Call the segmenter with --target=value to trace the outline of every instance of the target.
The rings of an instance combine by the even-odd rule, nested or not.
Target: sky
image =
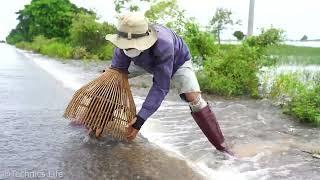
[[[320,1],[316,0],[255,0],[255,7],[254,34],[258,34],[262,28],[271,26],[285,30],[286,39],[300,39],[306,34],[311,39],[320,39],[320,23],[318,23],[320,16]],[[203,26],[207,25],[209,21],[214,14],[216,9],[219,7],[230,9],[233,13],[233,18],[242,21],[242,25],[232,27],[222,33],[222,39],[233,39],[232,33],[237,30],[240,30],[246,33],[247,31],[247,26],[249,6],[249,0],[178,0],[180,7],[186,10],[186,16],[193,17]],[[0,9],[0,40],[3,40],[7,36],[11,29],[15,28],[17,23],[15,11],[16,12],[24,7],[24,5],[30,3],[30,0],[12,0],[4,2]],[[79,6],[95,10],[102,20],[116,23],[116,15],[113,4],[113,0],[70,0],[74,3]]]

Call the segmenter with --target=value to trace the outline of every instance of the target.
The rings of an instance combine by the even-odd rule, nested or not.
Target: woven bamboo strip
[[[98,129],[98,128],[101,129],[101,133],[103,131],[103,127],[101,127],[101,121],[103,121],[103,119],[101,117],[104,113],[100,113],[98,114],[99,113],[95,114],[94,113],[93,118],[97,119],[96,120],[94,127]],[[114,86],[114,82],[115,82],[114,80],[111,86],[106,86],[108,90],[105,90],[103,92],[102,97],[105,97],[105,94],[107,94],[107,96],[109,91],[110,93],[109,89],[113,87]],[[103,111],[104,109],[102,105],[101,107],[101,103],[98,108],[99,109]],[[108,102],[109,101],[105,101],[106,105]],[[117,78],[116,76],[115,79]],[[100,119],[99,118],[100,115]]]
[[[118,108],[116,108],[116,104],[117,92],[119,91],[118,86],[115,86],[113,91],[112,92],[112,98],[111,103],[110,103],[113,108],[116,109]],[[116,112],[113,111],[109,113],[108,114],[108,119],[111,118],[113,118],[111,119],[113,120],[108,122],[109,128],[109,132],[110,130],[110,129],[115,130],[113,126],[115,123],[116,119],[114,118],[112,117],[114,117],[114,113]],[[114,136],[114,131],[111,131],[109,134],[114,137],[115,135]]]
[[[103,127],[101,125],[103,121],[104,121],[103,116],[104,113],[97,114],[97,117],[95,118],[97,122],[98,122],[96,127],[97,129],[101,129],[101,134],[103,131]],[[107,97],[109,91],[108,90],[113,86],[105,86],[103,90],[102,89],[103,94],[101,95],[102,97],[100,99],[104,97],[108,98]],[[98,108],[99,109],[104,112],[105,106],[108,102],[109,101],[105,101],[101,100],[101,103]],[[97,98],[99,98],[98,96]]]
[[[99,94],[95,94],[95,97],[93,97],[95,102],[92,105],[91,111],[92,109],[92,111],[87,114],[90,114],[89,118],[90,120],[88,121],[93,121],[93,124],[92,129],[96,130],[97,128],[96,123],[97,125],[97,119],[95,118],[95,114],[100,113],[98,112],[102,109],[99,109],[100,102],[101,103],[103,100],[100,98],[100,99],[96,97],[103,97],[101,96],[101,92],[102,93],[104,92],[102,91],[106,86],[99,85],[101,86],[99,87],[97,93]],[[111,82],[113,82],[113,78],[112,77]]]
[[[94,124],[94,120],[92,117],[89,121],[88,119],[87,125],[90,126],[93,124]],[[114,76],[107,76],[105,77],[110,77],[106,80],[112,82],[114,81]],[[112,86],[112,84],[108,86],[105,87],[109,87],[108,88]],[[105,93],[108,93],[109,92],[107,88],[107,92]],[[103,98],[102,96],[101,98]]]
[[[92,125],[95,124],[95,119],[92,117],[95,110],[96,110],[96,106],[94,105],[97,105],[97,101],[96,97],[100,96],[101,95],[97,94],[94,96],[91,97],[95,99],[94,100],[88,110],[86,119],[87,119],[86,126],[91,127],[94,131],[95,129],[96,128]],[[113,76],[109,76],[111,77],[107,79],[107,80],[111,82],[115,79],[114,78]],[[100,86],[104,84],[101,84],[98,89],[99,89],[98,94],[100,91],[100,89],[104,86]]]
[[[90,82],[82,88],[78,90],[75,94],[76,95],[75,99],[76,99],[74,103],[71,103],[71,107],[70,111],[74,112],[72,113],[74,114],[70,116],[73,116],[75,118],[76,118],[76,114],[80,113],[79,112],[79,102],[80,104],[83,100],[83,97],[87,97],[88,94],[95,90],[92,86],[94,83],[98,83],[100,82],[99,80],[101,79],[97,79],[97,82],[93,82],[93,81]],[[83,93],[85,94],[82,94]]]

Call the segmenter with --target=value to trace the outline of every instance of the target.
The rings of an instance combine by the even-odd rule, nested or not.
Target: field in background
[[[274,55],[274,56],[278,57],[277,60],[277,64],[281,65],[282,64],[290,64],[313,65],[317,64],[320,65],[320,47],[304,47],[300,46],[284,45],[280,45],[278,46],[272,46],[267,49],[268,54]]]

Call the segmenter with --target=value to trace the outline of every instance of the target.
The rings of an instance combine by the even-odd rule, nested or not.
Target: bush
[[[6,41],[8,44],[12,44],[13,45],[19,42],[26,41],[25,37],[24,36],[21,32],[21,31],[14,29],[12,30],[11,30],[10,34],[6,37]]]
[[[257,75],[259,67],[258,62],[258,56],[255,48],[252,48],[245,45],[241,45],[227,51],[219,49],[217,53],[209,58],[204,62],[204,66],[202,71],[198,73],[199,82],[201,86],[202,90],[211,93],[215,93],[221,95],[227,96],[240,95],[249,95],[253,97],[258,97],[258,79]]]
[[[194,61],[195,62],[199,64],[203,61],[207,59],[205,58],[215,54],[217,47],[215,44],[215,40],[213,34],[208,32],[202,31],[201,31],[198,24],[194,23],[187,23],[185,27],[186,29],[183,37],[186,42],[187,43]]]
[[[48,45],[54,41],[56,39],[48,39],[42,35],[38,35],[40,36],[36,36],[33,40],[31,44],[31,46],[32,50],[38,53],[41,53],[41,48],[42,48]]]
[[[108,43],[108,44],[100,48],[98,52],[98,58],[101,60],[111,60],[111,59],[113,55],[114,50],[114,46],[112,44]]]
[[[253,46],[263,48],[274,45],[278,45],[283,39],[283,35],[284,31],[280,29],[272,28],[268,29],[262,29],[262,31],[260,35],[258,36],[252,36],[248,37],[245,41],[249,46]]]
[[[51,57],[56,57],[66,59],[71,58],[73,54],[73,48],[69,45],[56,39],[48,39],[41,35],[42,36],[36,36],[32,42],[21,42],[16,44],[17,47],[20,48],[33,51],[39,53],[50,56]]]
[[[70,39],[73,45],[76,46],[85,47],[90,53],[94,53],[100,48],[106,45],[108,43],[105,39],[105,35],[107,34],[114,33],[115,31],[115,27],[107,23],[100,23],[96,22],[96,18],[94,15],[86,14],[77,14],[73,20],[70,30]]]
[[[294,97],[293,98],[291,102],[289,103],[287,109],[286,107],[286,112],[297,117],[300,121],[305,122],[312,123],[318,125],[320,125],[320,86],[310,89],[306,88]]]
[[[289,74],[282,74],[277,77],[274,83],[271,88],[270,96],[284,107],[284,112],[293,116],[297,118],[301,121],[315,124],[320,126],[320,85],[316,83],[308,82],[302,82],[300,78],[298,78],[302,76],[297,73],[293,73]]]
[[[289,73],[287,74],[281,74],[277,77],[272,85],[270,92],[270,97],[275,100],[279,102],[281,104],[286,104],[288,100],[289,101],[290,101],[292,97],[293,97],[300,93],[305,87],[305,85],[299,81],[299,74],[295,73]]]
[[[54,57],[66,59],[72,58],[73,52],[73,48],[69,45],[61,42],[55,41],[53,41],[51,42],[45,46],[41,47],[40,53],[47,55],[51,57]]]
[[[75,47],[73,51],[73,56],[72,54],[73,59],[86,59],[90,56],[88,52],[87,53],[86,48],[82,47]]]
[[[235,31],[233,34],[233,36],[237,38],[237,40],[242,41],[245,37],[246,35],[241,31]]]
[[[33,51],[32,46],[31,48],[31,43],[29,42],[21,41],[23,42],[18,42],[16,45],[17,48],[23,49],[31,51]]]

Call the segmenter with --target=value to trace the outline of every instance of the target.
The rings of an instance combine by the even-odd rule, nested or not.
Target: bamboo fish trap
[[[115,138],[122,140],[124,139],[127,125],[136,115],[136,109],[128,81],[128,77],[127,74],[113,69],[108,69],[98,77],[76,91],[68,105],[64,113],[63,117],[80,124],[94,131],[98,134],[105,132]]]

